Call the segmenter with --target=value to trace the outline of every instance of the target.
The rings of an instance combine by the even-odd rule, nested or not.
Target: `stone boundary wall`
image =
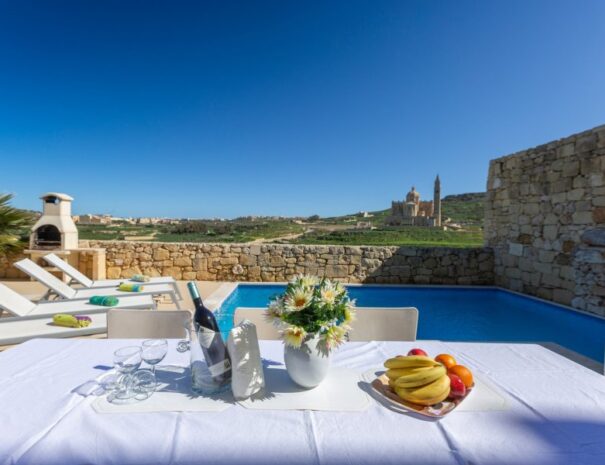
[[[438,248],[351,246],[287,245],[270,244],[180,243],[112,241],[80,241],[80,247],[104,248],[106,252],[106,270],[108,279],[128,277],[139,272],[153,276],[170,276],[180,280],[276,282],[288,280],[298,273],[307,273],[357,283],[489,285],[494,283],[493,270],[494,265],[492,251],[485,248],[462,249],[454,248]]]
[[[485,222],[486,245],[493,248],[495,260],[495,283],[500,286],[578,308],[605,317],[605,125],[508,156],[492,160],[489,167]]]
[[[0,279],[30,279],[27,275],[14,267],[12,264],[24,258],[28,258],[24,254],[20,253],[16,253],[14,254],[6,255],[0,254]]]

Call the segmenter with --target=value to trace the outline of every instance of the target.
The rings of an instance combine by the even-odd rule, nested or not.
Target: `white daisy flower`
[[[300,348],[303,342],[307,335],[306,331],[301,327],[291,326],[282,331],[282,336],[286,344],[295,348]]]
[[[308,306],[311,302],[313,295],[312,290],[307,288],[297,288],[289,292],[284,299],[284,306],[287,311],[298,311],[302,310]]]

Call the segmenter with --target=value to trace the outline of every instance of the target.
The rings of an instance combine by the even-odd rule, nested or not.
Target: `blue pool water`
[[[554,342],[598,361],[603,362],[605,342],[605,320],[571,311],[561,307],[498,289],[488,288],[444,288],[385,286],[352,286],[348,288],[351,299],[356,299],[358,307],[416,307],[419,311],[418,339],[432,339],[448,341],[508,341],[531,342]],[[240,284],[236,289],[223,303],[219,311],[219,324],[227,330],[232,324],[233,313],[237,307],[266,307],[271,297],[284,291],[284,285],[254,285]]]

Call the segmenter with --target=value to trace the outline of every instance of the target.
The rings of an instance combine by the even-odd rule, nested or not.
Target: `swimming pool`
[[[432,339],[448,341],[494,341],[553,342],[603,363],[605,342],[605,319],[582,314],[545,302],[495,288],[376,286],[348,286],[350,298],[356,299],[358,307],[398,307],[413,306],[419,309],[418,339]],[[239,284],[219,308],[220,324],[226,330],[232,325],[232,317],[236,307],[266,307],[271,297],[285,290],[285,285],[265,285]]]

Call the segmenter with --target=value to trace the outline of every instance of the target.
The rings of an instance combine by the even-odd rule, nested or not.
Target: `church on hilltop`
[[[386,219],[386,224],[396,226],[402,226],[406,225],[411,226],[441,227],[441,189],[439,176],[437,175],[434,185],[434,199],[431,201],[420,201],[420,195],[413,186],[407,194],[405,201],[392,201],[391,213]]]

